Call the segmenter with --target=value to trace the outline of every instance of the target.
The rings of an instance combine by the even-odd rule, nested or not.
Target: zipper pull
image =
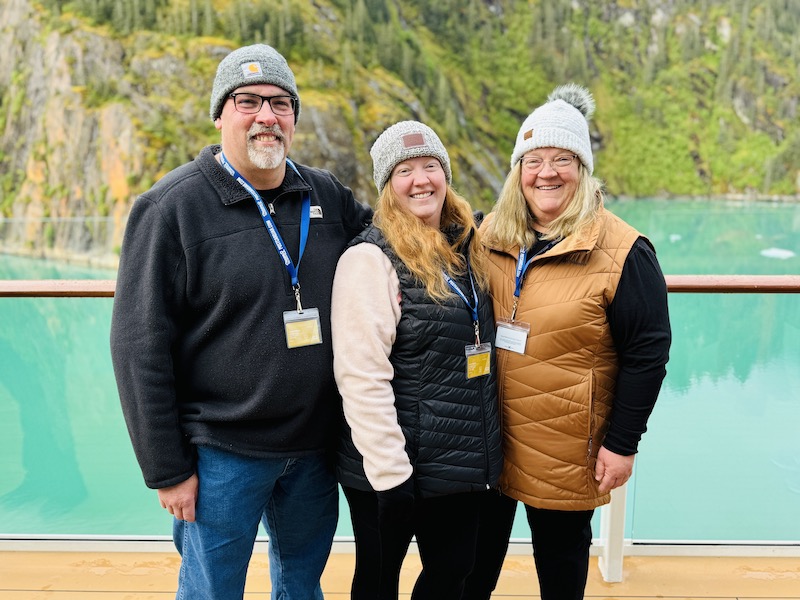
[[[272,203],[268,203],[268,209],[271,216],[274,216],[276,213],[274,207]]]

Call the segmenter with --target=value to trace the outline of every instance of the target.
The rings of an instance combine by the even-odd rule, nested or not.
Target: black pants
[[[396,600],[398,596],[399,574],[412,536],[416,536],[423,569],[416,582],[411,596],[412,600],[461,600],[466,578],[474,566],[479,515],[484,492],[457,494],[427,499],[417,500],[414,511],[413,530],[402,528],[378,530],[376,493],[343,487],[350,511],[356,546],[356,566],[351,591],[351,600]]]
[[[563,511],[539,509],[524,505],[533,541],[533,551],[542,600],[583,600],[588,575],[589,551],[592,536],[591,519],[594,511]],[[495,588],[506,553],[517,502],[502,495],[494,494],[486,497],[482,505],[477,556],[475,566],[467,581],[462,600],[487,600]]]
[[[479,522],[477,552],[474,569],[467,579],[462,600],[488,600],[495,588],[500,575],[506,553],[517,506],[517,501],[495,491],[490,491],[483,497]]]

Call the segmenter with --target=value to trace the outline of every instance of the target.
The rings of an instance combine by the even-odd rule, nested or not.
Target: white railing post
[[[602,550],[598,560],[598,565],[604,580],[608,582],[621,582],[623,577],[624,535],[626,508],[626,498],[627,484],[611,491],[611,500],[610,504],[601,508],[601,525],[600,537],[602,541]]]

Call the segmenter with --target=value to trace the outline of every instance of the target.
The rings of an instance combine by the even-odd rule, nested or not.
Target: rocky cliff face
[[[5,3],[0,14],[0,45],[5,57],[0,66],[0,86],[5,90],[2,109],[3,125],[0,147],[3,154],[3,176],[10,185],[4,185],[3,203],[12,202],[11,223],[6,223],[2,244],[5,251],[24,251],[45,256],[61,257],[80,255],[105,263],[113,262],[113,246],[118,243],[130,195],[127,176],[141,173],[141,166],[136,159],[138,141],[131,114],[119,103],[87,110],[81,92],[90,81],[122,79],[124,75],[121,59],[123,52],[119,45],[99,35],[84,31],[46,31],[28,0],[11,0]]]
[[[0,154],[2,160],[0,202],[8,216],[0,220],[0,252],[82,261],[104,266],[115,266],[127,215],[134,198],[170,169],[192,158],[202,146],[218,141],[218,134],[207,116],[209,91],[216,64],[231,48],[200,40],[186,48],[157,48],[164,41],[151,39],[144,33],[122,44],[98,31],[86,30],[62,15],[56,27],[39,14],[30,0],[7,0],[0,8],[0,46],[4,57],[0,64]],[[355,107],[306,94],[291,156],[298,161],[331,170],[365,202],[375,195],[365,140],[355,138],[349,126]],[[163,131],[167,125],[177,131]]]

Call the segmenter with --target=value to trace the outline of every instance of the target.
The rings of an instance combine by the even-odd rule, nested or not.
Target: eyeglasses
[[[233,93],[228,96],[233,99],[235,108],[239,112],[246,114],[254,114],[259,112],[263,105],[264,101],[268,102],[271,109],[274,114],[284,116],[294,114],[296,106],[296,98],[292,96],[284,95],[268,97],[250,93]]]
[[[560,155],[551,160],[545,160],[540,157],[526,157],[522,159],[522,166],[525,171],[532,174],[539,173],[543,168],[545,163],[549,163],[552,169],[558,172],[561,172],[569,168],[577,157],[577,155]]]

